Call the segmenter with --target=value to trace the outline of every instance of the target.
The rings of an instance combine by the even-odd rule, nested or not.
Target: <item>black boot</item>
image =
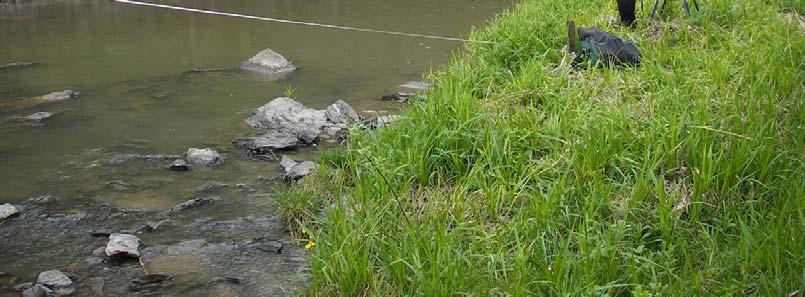
[[[622,24],[628,26],[633,26],[636,20],[635,11],[636,0],[617,0],[618,8]]]

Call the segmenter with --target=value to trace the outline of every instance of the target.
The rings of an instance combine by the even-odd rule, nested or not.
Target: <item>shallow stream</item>
[[[278,163],[253,160],[231,145],[232,139],[256,133],[243,122],[256,108],[292,89],[294,97],[309,107],[323,108],[342,98],[368,119],[378,112],[395,113],[401,106],[378,99],[386,94],[405,90],[398,85],[422,78],[423,73],[446,62],[452,52],[462,45],[456,42],[309,27],[128,5],[105,0],[19,0],[10,3],[0,1],[0,65],[20,61],[36,62],[31,66],[0,69],[0,146],[0,204],[11,203],[24,208],[21,215],[0,223],[0,296],[19,294],[1,288],[35,280],[38,271],[60,269],[79,283],[77,296],[139,294],[126,289],[128,280],[148,272],[174,275],[172,285],[157,292],[171,296],[269,296],[288,293],[305,280],[304,251],[283,235],[281,223],[274,219],[271,177],[280,174]],[[173,0],[159,3],[227,12],[385,30],[458,37],[511,4],[513,0]],[[99,262],[91,257],[92,250],[105,245],[105,238],[89,237],[89,231],[99,229],[137,233],[144,245],[176,247],[189,240],[204,239],[208,244],[194,247],[192,253],[178,251],[152,264]],[[221,167],[180,172],[166,170],[170,160],[145,160],[134,156],[184,153],[189,147],[210,147],[222,152],[226,161]],[[239,63],[266,48],[271,48],[292,60],[300,69],[277,81],[236,70]],[[163,212],[179,203],[205,195],[221,196],[222,200],[172,217]],[[31,98],[66,89],[80,91],[79,98],[46,105],[28,105]],[[13,124],[7,119],[43,111],[55,113],[41,125]],[[285,242],[283,254],[263,253],[255,247],[255,239]],[[326,145],[290,153],[298,160],[311,159]],[[147,222],[168,222],[154,231],[142,231]],[[222,72],[190,73],[193,68],[226,68]],[[210,280],[216,277],[236,277],[240,284]],[[25,202],[32,197],[50,196],[47,202]]]

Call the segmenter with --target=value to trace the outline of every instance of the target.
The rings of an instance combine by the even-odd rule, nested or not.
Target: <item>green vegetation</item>
[[[313,275],[308,294],[353,296],[446,295],[581,296],[784,296],[805,286],[805,241],[802,237],[805,188],[803,114],[803,35],[797,24],[799,1],[745,0],[705,0],[702,12],[689,19],[673,4],[662,21],[630,29],[610,25],[608,16],[615,13],[615,0],[527,0],[472,36],[495,44],[470,44],[445,69],[430,76],[433,87],[425,100],[407,107],[402,121],[377,131],[351,133],[347,148],[325,154],[319,174],[303,181],[280,201],[280,209],[311,236]],[[564,63],[565,21],[571,19],[581,26],[596,26],[637,41],[644,54],[643,66],[631,69],[593,68],[574,72]]]

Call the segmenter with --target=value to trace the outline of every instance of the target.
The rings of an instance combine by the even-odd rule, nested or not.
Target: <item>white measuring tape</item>
[[[259,20],[316,27],[356,31],[396,35],[404,36],[443,40],[492,44],[495,42],[472,40],[452,37],[448,37],[410,33],[370,29],[352,27],[336,25],[322,24],[309,22],[263,17],[239,14],[214,11],[160,4],[151,3],[128,0],[112,0],[112,1],[121,3],[162,8],[190,12],[225,16]]]

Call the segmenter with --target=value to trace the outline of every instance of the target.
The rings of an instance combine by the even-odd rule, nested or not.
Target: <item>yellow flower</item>
[[[308,241],[308,242],[305,246],[304,248],[307,250],[309,250],[313,248],[316,244],[312,241]]]

